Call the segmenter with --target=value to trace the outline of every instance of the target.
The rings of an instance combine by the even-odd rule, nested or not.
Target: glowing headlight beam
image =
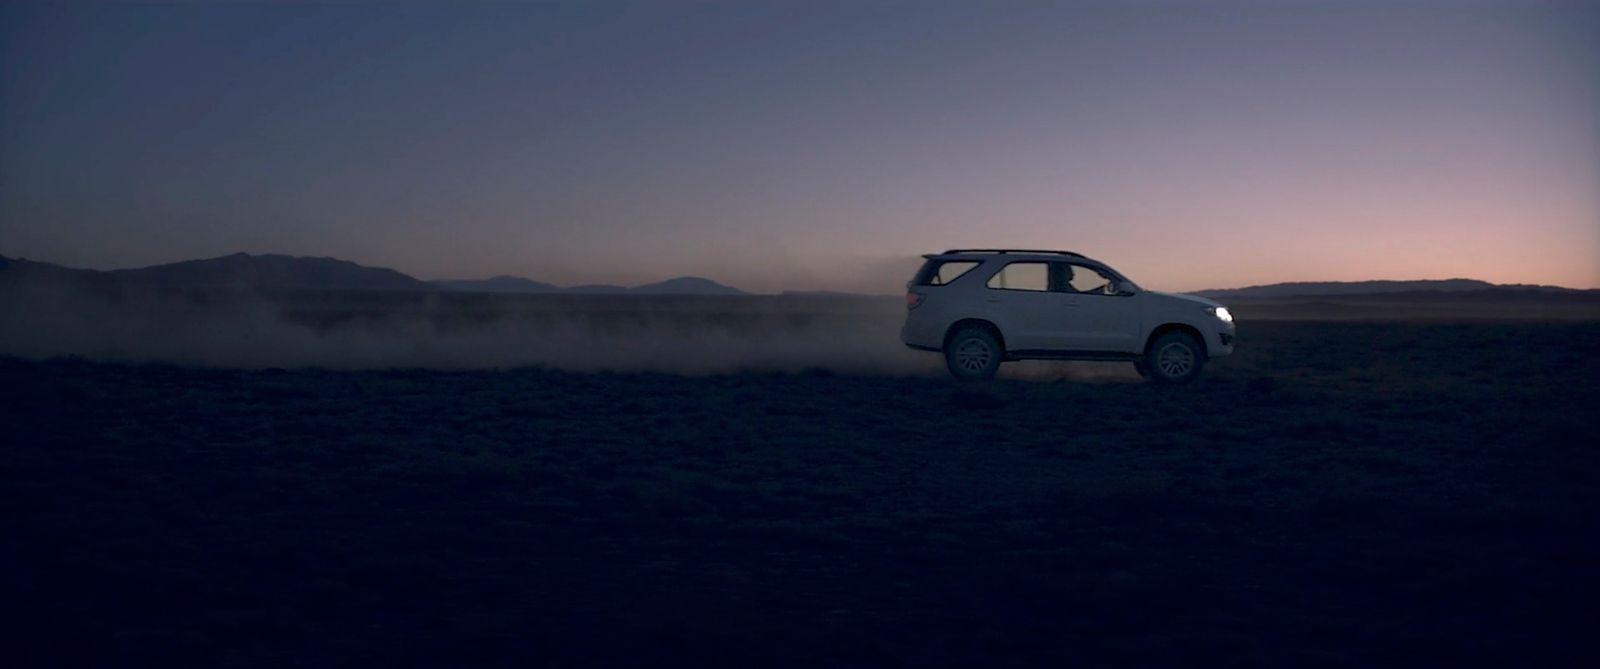
[[[1217,307],[1215,308],[1209,308],[1208,311],[1210,312],[1221,321],[1231,323],[1233,319],[1232,315],[1226,307]]]

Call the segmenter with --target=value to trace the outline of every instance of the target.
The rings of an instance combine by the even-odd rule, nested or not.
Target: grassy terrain
[[[1600,324],[1592,322],[1281,322],[1247,323],[1238,355],[1216,364],[1191,388],[1137,384],[1123,367],[1026,366],[1006,380],[966,387],[928,375],[578,373],[552,370],[430,371],[235,370],[0,358],[1,502],[6,510],[0,597],[14,613],[12,653],[30,659],[252,666],[336,665],[1145,666],[1583,665],[1599,656],[1592,639],[1600,504]]]

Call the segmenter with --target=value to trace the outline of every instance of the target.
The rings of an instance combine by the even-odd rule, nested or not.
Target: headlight
[[[1223,322],[1231,323],[1234,320],[1229,311],[1226,307],[1216,307],[1214,308],[1207,308],[1206,311],[1210,313]]]

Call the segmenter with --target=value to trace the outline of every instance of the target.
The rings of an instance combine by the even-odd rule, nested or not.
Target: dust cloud
[[[0,353],[30,358],[72,356],[98,360],[239,368],[314,367],[334,369],[416,368],[481,369],[535,366],[577,371],[655,371],[694,374],[761,371],[793,372],[815,370],[857,374],[941,374],[939,357],[905,349],[897,339],[904,306],[895,298],[781,297],[563,297],[444,294],[278,294],[117,290],[112,292],[39,286],[0,292]]]

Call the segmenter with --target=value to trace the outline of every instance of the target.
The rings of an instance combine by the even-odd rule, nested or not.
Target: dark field
[[[6,512],[2,570],[11,656],[45,664],[260,666],[516,665],[955,666],[1582,666],[1598,658],[1594,620],[1600,524],[1600,323],[1590,321],[1241,322],[1241,349],[1191,388],[1138,384],[1124,366],[1033,366],[992,384],[961,386],[927,372],[931,355],[902,370],[674,375],[653,372],[244,370],[0,358],[0,425],[6,434],[0,493]]]

